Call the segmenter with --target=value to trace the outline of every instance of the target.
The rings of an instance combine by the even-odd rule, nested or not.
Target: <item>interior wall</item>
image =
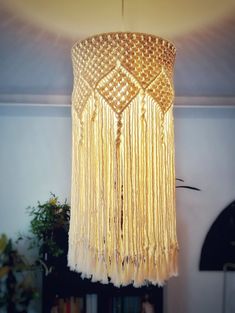
[[[187,184],[201,188],[201,192],[177,189],[177,216],[178,238],[180,246],[179,265],[179,277],[171,279],[167,285],[167,299],[168,309],[167,313],[206,313],[210,312],[217,313],[222,313],[222,307],[223,275],[221,272],[198,272],[200,254],[201,248],[206,235],[211,225],[219,213],[231,202],[235,199],[234,187],[235,181],[235,143],[234,139],[235,129],[235,109],[217,109],[213,108],[209,109],[175,109],[176,172],[177,176],[184,179]]]
[[[166,285],[165,294],[165,313],[218,313],[222,312],[222,296],[223,278],[222,273],[210,272],[198,272],[198,266],[201,246],[208,230],[213,221],[223,208],[235,199],[234,189],[235,179],[235,143],[234,139],[235,129],[235,109],[219,108],[215,109],[175,108],[176,176],[184,179],[187,184],[196,186],[202,189],[201,192],[179,189],[177,191],[177,211],[178,233],[180,246],[179,269],[179,277],[171,279]],[[33,107],[2,107],[0,109],[0,200],[0,233],[4,232],[13,237],[20,231],[27,231],[29,223],[29,218],[26,212],[26,208],[37,204],[38,200],[43,201],[47,200],[52,192],[59,196],[61,201],[70,197],[71,153],[71,121],[69,108]]]
[[[0,230],[12,236],[19,231],[27,231],[29,218],[26,209],[27,207],[37,205],[38,199],[42,202],[50,198],[50,191],[59,196],[61,200],[70,197],[71,148],[71,122],[69,110],[65,108],[35,107],[31,108],[23,107],[0,107],[0,114],[0,177]]]

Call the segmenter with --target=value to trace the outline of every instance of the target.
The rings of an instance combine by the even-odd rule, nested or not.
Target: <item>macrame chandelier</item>
[[[68,262],[71,269],[82,273],[82,276],[104,283],[112,282],[115,286],[126,285],[132,283],[137,287],[148,283],[161,284],[171,276],[177,274],[177,262],[178,246],[176,234],[175,205],[174,133],[173,124],[173,69],[175,57],[175,48],[171,43],[155,36],[146,34],[120,32],[97,35],[75,44],[72,51],[74,78],[74,87],[72,97],[72,188]]]

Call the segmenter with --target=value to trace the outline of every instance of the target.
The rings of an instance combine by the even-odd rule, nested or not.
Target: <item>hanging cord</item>
[[[120,0],[122,1],[121,4],[121,11],[122,25],[122,31],[125,31],[124,22],[124,12],[125,8],[124,3],[125,5],[124,0]]]

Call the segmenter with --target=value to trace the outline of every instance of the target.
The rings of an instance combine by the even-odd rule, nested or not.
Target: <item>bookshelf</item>
[[[43,289],[43,313],[140,313],[143,297],[148,294],[154,307],[156,313],[163,313],[163,290],[161,287],[151,286],[136,288],[130,285],[125,287],[117,288],[111,284],[105,285],[98,283],[93,283],[87,279],[81,279],[80,275],[66,268],[66,270],[62,270],[58,273],[54,273],[44,278]]]

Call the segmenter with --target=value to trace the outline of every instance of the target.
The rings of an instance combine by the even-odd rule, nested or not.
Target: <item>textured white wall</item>
[[[70,196],[71,147],[71,124],[70,113],[67,109],[45,108],[2,108],[0,110],[0,200],[0,232],[5,232],[12,236],[17,232],[27,229],[29,219],[26,213],[26,208],[30,205],[36,205],[38,200],[43,201],[48,200],[51,191],[60,196],[62,200]]]
[[[202,192],[194,192],[186,190],[177,190],[177,200],[178,234],[180,246],[179,271],[180,277],[170,280],[167,286],[167,299],[168,309],[167,313],[222,313],[222,305],[223,276],[221,272],[199,272],[198,269],[201,248],[206,235],[209,228],[222,209],[235,199],[235,192],[234,188],[235,182],[235,143],[234,139],[235,131],[235,109],[175,109],[176,170],[177,176],[185,179],[188,184],[196,186],[202,189]]]
[[[235,198],[234,188],[235,180],[235,139],[235,109],[184,109],[176,108],[175,113],[176,169],[177,177],[185,179],[186,183],[201,188],[202,193],[184,190],[177,190],[177,203],[178,231],[180,247],[180,274],[178,278],[171,279],[167,285],[166,292],[166,313],[221,313],[222,305],[222,289],[223,277],[221,273],[211,272],[198,272],[198,266],[201,247],[209,227],[221,210]],[[30,205],[36,204],[37,200],[44,201],[48,199],[50,191],[55,193],[62,199],[70,197],[71,153],[71,122],[69,109],[63,108],[15,108],[0,107],[0,233],[4,232],[11,236],[15,236],[18,231],[27,231],[29,220],[25,208]]]

